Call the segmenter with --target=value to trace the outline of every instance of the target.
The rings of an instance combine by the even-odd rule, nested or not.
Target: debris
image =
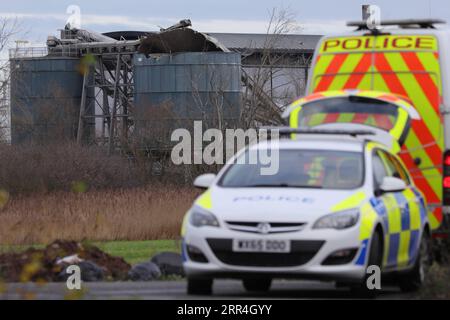
[[[173,252],[164,252],[154,256],[151,260],[154,263],[160,268],[162,275],[167,276],[185,276],[184,270],[182,264],[182,259],[181,255]]]
[[[97,247],[73,241],[61,241],[57,240],[43,249],[36,249],[32,248],[20,253],[7,253],[0,256],[0,276],[4,281],[9,282],[44,281],[48,282],[59,280],[61,272],[67,267],[68,263],[56,263],[71,256],[77,256],[81,261],[76,264],[82,266],[91,272],[95,269],[91,264],[91,262],[103,270],[103,279],[112,280],[126,280],[131,266],[122,258],[118,257],[114,257],[102,251]],[[82,264],[85,262],[90,262],[87,264]]]
[[[72,28],[70,25],[66,25],[65,28],[65,32],[71,34],[71,38],[72,37],[81,41],[82,42],[113,42],[116,40],[109,37],[90,30],[85,30],[76,28]]]
[[[77,254],[75,255],[73,255],[62,258],[63,259],[58,259],[56,262],[57,265],[63,264],[72,265],[77,264],[83,261],[83,260],[79,258]]]
[[[80,269],[81,275],[81,280],[87,282],[92,282],[101,281],[104,279],[104,275],[105,271],[96,264],[90,261],[82,261],[76,264]],[[70,274],[67,273],[66,270],[69,266],[70,265],[66,265],[66,266],[59,274],[57,278],[61,281],[66,281]]]
[[[138,264],[132,267],[128,274],[129,279],[133,281],[150,281],[155,280],[161,277],[161,271],[159,267],[154,263],[149,261],[144,263]]]
[[[176,24],[175,25],[168,27],[170,28],[161,28],[160,30],[161,32],[168,31],[169,31],[182,28],[191,27],[192,25],[192,23],[190,19],[183,19],[185,20],[181,20]]]

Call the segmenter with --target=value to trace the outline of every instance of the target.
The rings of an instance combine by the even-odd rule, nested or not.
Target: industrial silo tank
[[[135,135],[145,147],[158,149],[169,148],[173,143],[169,140],[174,129],[181,128],[192,129],[195,120],[203,120],[203,130],[210,128],[237,128],[241,109],[241,55],[237,53],[223,52],[189,52],[185,53],[154,55],[149,57],[138,55],[134,56],[134,79],[135,83],[134,104]]]
[[[77,134],[79,114],[83,84],[83,75],[80,66],[80,59],[64,57],[45,57],[41,58],[19,58],[10,60],[11,74],[11,144],[30,143],[36,143],[40,144],[66,140],[74,140]],[[92,113],[94,109],[93,89],[88,89],[86,115]],[[95,122],[91,120],[92,124],[85,124],[84,139],[91,139],[94,134]]]

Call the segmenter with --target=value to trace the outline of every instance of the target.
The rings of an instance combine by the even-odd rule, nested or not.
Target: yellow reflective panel
[[[437,220],[436,216],[435,216],[432,211],[428,212],[428,216],[430,224],[432,230],[435,230],[439,228],[441,224],[441,222]]]
[[[209,190],[204,193],[196,200],[195,204],[205,209],[211,209],[212,207],[212,203],[211,190]]]
[[[411,130],[406,140],[405,144],[408,150],[410,155],[413,159],[417,158],[421,158],[421,168],[427,168],[421,171],[422,175],[415,172],[410,172],[414,180],[419,179],[425,179],[439,199],[442,199],[442,176],[438,169],[435,166],[425,148],[423,148],[415,132]],[[430,202],[427,197],[428,204],[430,204]],[[426,196],[426,193],[423,194]]]
[[[325,120],[327,115],[323,113],[318,113],[310,116],[307,122],[308,126],[314,127],[312,126],[317,126],[324,123]]]
[[[429,92],[425,92],[422,88],[416,76],[418,72],[412,72],[402,57],[400,53],[390,53],[384,55],[386,59],[390,64],[391,66],[395,66],[395,70],[397,73],[397,77],[409,98],[413,101],[416,109],[422,116],[421,118],[425,123],[428,128],[435,139],[439,139],[441,123],[440,116],[435,110],[426,95],[431,93]],[[429,74],[433,81],[437,82],[436,75],[431,73]],[[433,92],[432,95],[438,99],[439,99],[439,92]],[[375,82],[379,84],[384,81],[380,75],[379,81]],[[434,101],[434,104],[439,104],[439,101]],[[429,70],[429,66],[427,66],[427,70]],[[437,91],[438,87],[436,87]]]
[[[293,128],[298,128],[299,126],[299,114],[302,109],[300,105],[299,107],[297,107],[293,110],[291,111],[289,120],[290,122],[290,127]]]
[[[341,53],[376,52],[383,51],[435,51],[438,49],[438,45],[436,37],[429,35],[385,35],[383,36],[358,36],[336,37],[326,38],[321,44],[319,51],[320,54]]]
[[[338,123],[351,123],[353,120],[355,116],[355,114],[349,113],[340,113],[336,121]]]
[[[368,143],[367,143],[366,147],[368,151],[371,151],[375,148],[379,146],[374,142],[370,142]]]
[[[406,189],[403,193],[405,197],[409,204],[410,224],[410,230],[420,230],[421,228],[421,223],[420,208],[419,203],[415,201],[416,197],[415,193],[410,189]]]
[[[353,72],[357,66],[363,55],[364,54],[355,54],[346,58],[344,62],[339,70],[340,76],[338,76],[334,77],[329,87],[331,89],[335,89],[340,90],[345,87],[346,84],[349,79],[353,73]]]
[[[184,216],[181,228],[181,236],[184,237],[186,233],[187,226],[188,220],[188,214],[184,214],[186,215]]]
[[[366,202],[362,207],[361,209],[361,213],[360,236],[359,235],[360,240],[363,240],[370,239],[378,216],[374,209],[373,208],[370,203]]]
[[[398,249],[397,262],[399,267],[407,266],[407,265],[409,261],[409,249],[411,232],[409,229],[408,231],[404,231],[400,233],[399,250]]]
[[[428,71],[434,75],[432,78],[434,84],[438,87],[440,95],[442,92],[442,87],[440,83],[440,71],[439,56],[437,53],[433,52],[418,52],[417,55],[422,65],[425,66]]]
[[[356,208],[360,206],[362,201],[363,201],[367,198],[365,193],[362,191],[361,191],[354,193],[354,194],[343,201],[332,207],[332,212],[335,212],[353,208]]]
[[[398,113],[397,120],[395,124],[395,125],[390,132],[391,136],[392,136],[397,140],[399,140],[405,130],[406,127],[408,123],[409,114],[403,109],[399,108],[397,109]]]
[[[314,74],[317,75],[321,75],[325,73],[334,56],[332,55],[328,55],[324,56],[320,56],[320,57],[317,63],[315,64],[314,69]],[[316,88],[318,83],[320,80],[320,78],[314,78],[315,82],[313,86],[315,88]]]
[[[386,266],[388,263],[389,252],[390,244],[390,235],[388,234],[386,234],[384,238],[385,239],[384,244],[383,261],[383,266]]]
[[[387,230],[387,234],[400,233],[401,231],[401,212],[395,196],[391,194],[386,194],[382,199],[384,204],[385,204],[388,214],[388,222],[389,230]]]

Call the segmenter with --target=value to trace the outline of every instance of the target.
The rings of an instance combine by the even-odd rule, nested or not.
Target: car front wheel
[[[412,270],[404,274],[399,276],[399,285],[400,289],[404,292],[411,292],[419,290],[422,286],[426,280],[427,275],[430,267],[432,263],[431,252],[431,241],[430,237],[428,233],[424,233],[420,246],[418,255],[416,261]]]
[[[383,249],[382,242],[382,236],[381,232],[376,231],[371,239],[371,243],[369,251],[369,257],[367,266],[378,266],[381,270]],[[363,279],[363,280],[359,285],[351,287],[351,291],[358,297],[366,299],[372,299],[376,297],[378,289],[369,289],[367,283],[368,278],[369,274],[366,274]]]

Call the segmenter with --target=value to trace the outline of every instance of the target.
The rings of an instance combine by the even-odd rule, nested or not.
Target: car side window
[[[387,172],[387,176],[401,179],[407,184],[405,185],[410,185],[410,180],[408,175],[399,161],[391,154],[387,153],[387,152],[382,150],[378,150],[377,152],[382,160],[382,161],[386,168]]]
[[[411,183],[411,180],[409,175],[404,167],[399,160],[392,155],[388,155],[389,160],[392,162],[395,167],[395,169],[394,176],[403,180],[406,184],[408,187]]]
[[[381,185],[385,176],[387,176],[387,172],[382,160],[378,152],[373,153],[373,167],[374,181],[374,185],[375,189],[378,189]]]
[[[385,152],[381,150],[378,150],[377,152],[381,159],[383,164],[384,164],[386,171],[388,177],[397,177],[397,175],[398,175],[396,166],[394,165],[390,159],[389,155]]]

